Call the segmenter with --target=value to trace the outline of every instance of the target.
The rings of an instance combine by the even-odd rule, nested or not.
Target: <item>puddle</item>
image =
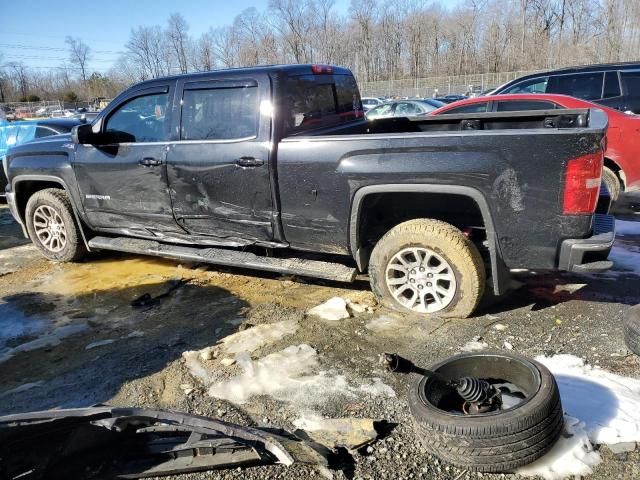
[[[31,338],[43,330],[48,323],[40,317],[28,315],[10,303],[0,301],[0,332],[0,354],[4,349],[13,347],[20,343],[20,341]]]
[[[188,269],[183,269],[178,263],[153,258],[141,257],[139,258],[122,258],[95,260],[81,264],[65,265],[63,270],[55,273],[43,282],[40,288],[46,292],[69,296],[115,290],[123,290],[129,288],[161,283],[168,278],[181,278]]]

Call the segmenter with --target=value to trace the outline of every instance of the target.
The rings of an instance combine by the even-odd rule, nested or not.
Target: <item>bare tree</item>
[[[187,73],[189,64],[188,57],[190,53],[191,43],[188,33],[189,27],[186,21],[182,15],[178,13],[174,13],[170,15],[168,22],[168,27],[166,32],[168,39],[169,47],[176,59],[180,73]]]
[[[166,52],[164,48],[162,29],[158,26],[149,27],[145,25],[131,31],[130,38],[126,45],[129,58],[137,67],[141,79],[156,78],[164,74],[166,66]]]
[[[65,42],[69,47],[69,59],[70,63],[76,66],[80,70],[82,81],[86,83],[87,77],[87,68],[91,53],[90,47],[79,38],[74,38],[70,36],[65,37]]]

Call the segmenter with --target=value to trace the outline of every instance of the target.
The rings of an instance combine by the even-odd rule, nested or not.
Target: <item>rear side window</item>
[[[193,90],[184,90],[183,99],[181,127],[181,140],[233,140],[256,137],[258,132],[259,97],[257,86],[242,86],[240,87],[203,89]]]
[[[587,100],[596,100],[602,98],[603,80],[604,74],[601,72],[595,73],[569,75],[562,75],[551,77],[547,91],[547,93],[555,93],[568,95]]]
[[[411,103],[399,103],[396,108],[395,112],[395,116],[411,116],[416,115],[423,112],[421,108],[416,105]]]
[[[539,77],[537,78],[531,79],[520,82],[506,89],[500,93],[504,94],[511,93],[509,94],[524,93],[547,93],[548,77]]]
[[[617,72],[605,72],[605,81],[603,94],[603,98],[609,98],[616,97],[621,95],[620,86]]]
[[[499,101],[497,104],[497,111],[501,112],[506,111],[515,111],[538,110],[546,110],[555,109],[556,105],[552,102],[540,101],[535,101],[516,100],[512,101]]]
[[[452,108],[442,113],[445,114],[454,114],[477,113],[483,113],[487,111],[488,102],[479,102],[481,103],[476,103],[464,105],[457,107]]]
[[[361,101],[355,79],[350,75],[321,75],[291,76],[287,82],[288,113],[285,118],[285,129],[288,134],[293,134],[313,129],[327,127],[355,120],[364,116]]]
[[[620,72],[623,87],[626,95],[634,97],[640,97],[640,71],[632,71],[630,72]]]
[[[58,134],[58,132],[47,127],[42,126],[38,126],[37,125],[35,138],[41,138]]]

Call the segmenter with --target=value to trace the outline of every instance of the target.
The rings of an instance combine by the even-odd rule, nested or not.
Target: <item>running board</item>
[[[111,238],[98,236],[93,238],[88,242],[91,248],[155,256],[187,261],[208,263],[220,265],[261,270],[343,282],[353,282],[357,274],[356,269],[337,263],[309,260],[298,258],[284,258],[264,257],[248,252],[218,248],[200,248],[170,245],[150,240],[146,240],[124,237]]]

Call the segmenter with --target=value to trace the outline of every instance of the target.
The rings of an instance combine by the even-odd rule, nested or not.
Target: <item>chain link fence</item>
[[[359,84],[362,96],[369,97],[387,96],[414,97],[427,97],[451,95],[455,94],[462,95],[476,95],[489,89],[495,88],[507,82],[528,74],[539,72],[540,71],[520,71],[478,74],[470,74],[454,76],[445,76],[371,82],[360,82]]]

